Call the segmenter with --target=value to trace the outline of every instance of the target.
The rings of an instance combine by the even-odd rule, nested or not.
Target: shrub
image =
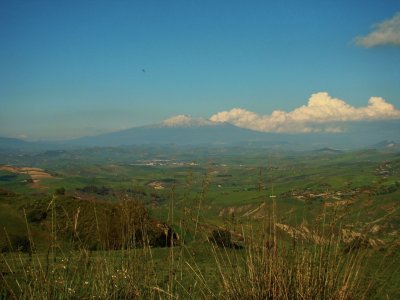
[[[58,195],[65,195],[66,189],[63,187],[59,187],[61,188],[57,188],[55,191],[55,194]]]
[[[136,241],[142,246],[147,244],[152,247],[169,247],[178,245],[179,241],[179,237],[169,225],[163,222],[155,221],[157,220],[152,220],[146,225],[144,230],[140,229],[136,231]]]
[[[38,223],[47,218],[47,212],[43,210],[39,209],[34,209],[27,214],[27,218],[29,222],[34,223]]]
[[[219,247],[225,247],[229,248],[233,246],[233,244],[231,238],[231,234],[228,230],[222,229],[215,229],[217,230],[213,230],[211,235],[209,238],[210,241]]]
[[[7,252],[18,251],[23,252],[27,252],[31,251],[30,242],[27,236],[23,235],[10,235],[9,238],[9,243],[7,244],[3,244],[0,250],[2,253]]]

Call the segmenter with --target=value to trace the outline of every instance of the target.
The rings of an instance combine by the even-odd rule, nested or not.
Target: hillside
[[[349,294],[376,296],[384,291],[394,299],[398,297],[400,250],[399,238],[400,222],[398,198],[400,194],[400,159],[398,153],[375,149],[345,151],[323,148],[316,151],[286,151],[243,147],[229,148],[161,146],[148,147],[94,148],[64,151],[52,151],[21,156],[17,153],[9,157],[10,165],[0,167],[0,225],[7,234],[0,236],[0,249],[3,253],[0,270],[4,279],[0,285],[0,292],[6,295],[29,293],[29,297],[68,293],[68,287],[81,299],[96,293],[108,299],[116,294],[136,298],[155,297],[168,289],[178,297],[211,298],[222,293],[247,295],[249,285],[256,280],[260,280],[256,293],[274,294],[274,290],[265,285],[266,279],[275,274],[277,284],[297,283],[286,296],[296,294],[299,286],[312,291],[317,285],[334,299],[348,287],[341,285],[346,275],[353,281]],[[323,283],[302,277],[306,272],[327,278]],[[108,289],[98,290],[99,283]],[[40,180],[40,186],[29,179]],[[18,284],[25,288],[18,290]]]

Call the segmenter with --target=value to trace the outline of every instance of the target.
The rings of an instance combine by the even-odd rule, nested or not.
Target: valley
[[[52,253],[54,259],[82,259],[81,254],[90,251],[90,260],[103,260],[107,263],[125,252],[149,258],[159,269],[152,278],[161,290],[169,289],[181,295],[185,294],[183,286],[197,282],[196,277],[203,276],[202,284],[207,286],[211,295],[224,289],[214,282],[219,276],[211,266],[222,262],[209,238],[219,232],[226,232],[229,254],[223,260],[237,257],[245,269],[248,249],[252,249],[258,239],[285,248],[295,241],[309,247],[328,247],[335,240],[342,254],[336,253],[340,258],[357,254],[368,257],[368,264],[359,268],[383,267],[378,284],[387,283],[398,287],[400,276],[397,263],[400,259],[400,214],[398,201],[400,194],[400,156],[396,150],[318,151],[279,151],[272,149],[213,147],[131,147],[120,148],[96,148],[30,153],[4,156],[0,170],[0,184],[1,226],[6,234],[0,241],[3,254],[2,270],[6,282],[13,282],[14,275],[7,271],[12,256],[29,253],[51,268],[56,266],[43,260],[43,254]],[[171,275],[168,270],[177,266],[184,272],[191,273],[195,278],[187,281]],[[149,234],[146,244],[137,237]],[[391,298],[398,294],[395,288],[390,288]],[[172,282],[162,283],[162,276],[167,276]],[[130,231],[136,238],[127,240]],[[172,288],[173,282],[183,287]],[[12,272],[19,275],[18,267]]]

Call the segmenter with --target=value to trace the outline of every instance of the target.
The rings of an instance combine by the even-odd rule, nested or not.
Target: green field
[[[6,154],[0,164],[14,166],[17,171],[0,170],[1,275],[0,297],[76,299],[103,298],[124,299],[139,298],[215,298],[244,299],[246,294],[251,299],[283,299],[288,296],[298,299],[398,299],[400,295],[400,239],[400,156],[398,152],[367,150],[344,152],[321,151],[301,152],[243,148],[177,148],[172,147],[100,148],[18,155]],[[30,180],[31,176],[20,171],[22,167],[41,168],[49,177]],[[212,236],[217,232],[227,232],[224,248]],[[160,245],[160,232],[168,229],[170,233]]]

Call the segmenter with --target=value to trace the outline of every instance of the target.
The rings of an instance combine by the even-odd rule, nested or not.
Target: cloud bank
[[[180,127],[184,126],[185,127],[196,126],[215,125],[215,123],[209,120],[202,118],[194,118],[190,116],[186,115],[178,115],[165,120],[161,123],[162,126],[171,127],[175,127],[180,126]]]
[[[383,98],[377,97],[371,97],[368,102],[368,106],[356,108],[350,105],[341,99],[333,98],[325,92],[314,93],[309,99],[308,103],[290,112],[286,112],[281,110],[277,110],[268,115],[262,115],[240,108],[234,108],[228,111],[223,111],[211,116],[209,120],[213,122],[226,122],[242,128],[265,132],[290,132],[294,133],[303,132],[317,132],[322,131],[335,133],[342,130],[337,124],[349,121],[375,120],[396,119],[400,119],[400,110],[398,110],[391,104],[386,102]],[[336,123],[336,127],[331,125]]]
[[[395,16],[390,19],[385,20],[373,26],[374,30],[365,36],[357,36],[354,40],[357,45],[362,46],[367,48],[384,45],[392,45],[400,47],[400,11]]]

